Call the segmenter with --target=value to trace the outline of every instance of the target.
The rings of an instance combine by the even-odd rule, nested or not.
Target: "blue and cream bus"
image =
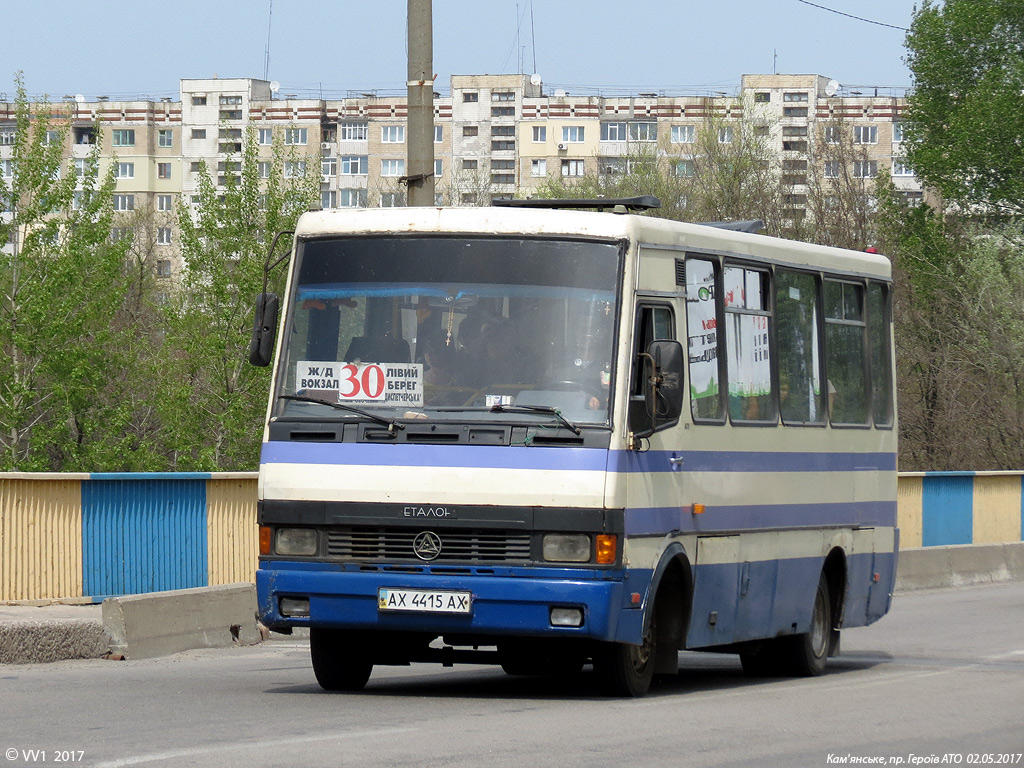
[[[896,438],[889,263],[883,256],[770,238],[735,227],[681,223],[633,213],[652,198],[473,207],[309,211],[298,220],[284,296],[260,295],[250,359],[275,368],[259,473],[260,562],[257,579],[260,618],[273,631],[309,627],[313,671],[325,690],[361,690],[376,664],[497,662],[510,674],[574,672],[590,663],[603,688],[615,695],[644,695],[654,674],[677,673],[681,648],[737,653],[750,674],[817,675],[838,650],[839,630],[873,623],[889,609],[896,564]]]

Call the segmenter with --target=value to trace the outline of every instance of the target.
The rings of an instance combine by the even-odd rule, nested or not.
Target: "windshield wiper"
[[[388,428],[389,432],[393,432],[395,429],[404,430],[406,425],[397,422],[393,419],[388,419],[352,406],[341,403],[336,403],[306,396],[294,395],[280,395],[278,399],[300,402],[312,403],[326,405],[335,409],[350,412],[363,417]]]
[[[580,428],[563,416],[560,410],[552,406],[538,405],[498,405],[490,406],[489,410],[493,412],[498,412],[539,413],[551,415],[564,426],[578,436],[581,434]]]

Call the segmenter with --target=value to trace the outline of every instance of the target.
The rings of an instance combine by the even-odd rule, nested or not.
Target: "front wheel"
[[[594,670],[605,693],[614,696],[642,697],[648,692],[653,678],[656,654],[656,632],[653,623],[640,646],[618,643],[605,643],[595,652],[593,660]]]
[[[357,633],[315,627],[310,629],[310,647],[313,670],[318,683],[326,691],[358,691],[364,688],[370,676],[373,664],[370,658],[368,645],[362,641]]]

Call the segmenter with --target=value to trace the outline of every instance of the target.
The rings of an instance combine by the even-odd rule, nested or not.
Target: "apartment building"
[[[497,197],[528,196],[554,175],[566,178],[625,173],[637,153],[652,153],[679,175],[690,173],[699,132],[713,126],[721,143],[736,141],[740,131],[754,131],[775,153],[795,219],[802,214],[811,170],[827,178],[840,170],[828,146],[853,146],[849,171],[866,180],[887,168],[900,191],[912,200],[921,200],[922,186],[902,160],[899,116],[905,102],[901,95],[852,91],[820,75],[743,75],[739,92],[684,95],[644,92],[628,96],[575,95],[545,88],[538,75],[452,75],[449,96],[434,98],[435,195],[438,205],[480,205]],[[115,238],[130,229],[145,238],[159,275],[173,278],[181,268],[176,220],[179,205],[193,205],[203,164],[220,187],[239,174],[242,148],[248,129],[257,132],[259,176],[319,174],[322,207],[393,206],[405,203],[407,107],[405,97],[362,94],[338,100],[302,99],[278,92],[275,83],[251,78],[181,79],[180,100],[116,102],[68,98],[71,129],[66,149],[67,172],[74,173],[101,131],[104,163],[116,162],[117,189],[112,203],[120,218]],[[8,173],[13,138],[13,105],[0,102],[0,172]],[[285,155],[280,167],[274,165],[275,141]]]

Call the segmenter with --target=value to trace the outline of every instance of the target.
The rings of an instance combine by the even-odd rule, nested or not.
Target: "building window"
[[[242,110],[219,110],[219,120],[242,120]]]
[[[463,127],[463,137],[473,137],[478,136],[479,131],[479,127],[475,125],[467,125]]]
[[[841,140],[841,130],[840,126],[834,125],[824,126],[823,133],[824,141],[829,144],[839,144]]]
[[[783,107],[783,117],[808,117],[808,107]]]
[[[836,160],[829,160],[824,162],[824,177],[834,179],[840,177],[841,173],[842,163]]]
[[[491,173],[491,183],[496,184],[515,184],[515,177],[514,173],[501,174]]]
[[[172,272],[171,262],[169,259],[161,259],[156,262],[156,274],[160,277],[170,277]]]
[[[801,139],[788,139],[782,141],[782,148],[784,151],[805,152],[808,150],[808,141]]]
[[[284,161],[284,178],[301,178],[306,176],[307,164],[306,161]]]
[[[562,143],[580,143],[584,142],[585,130],[585,126],[562,126]]]
[[[733,126],[721,126],[718,131],[718,139],[719,143],[732,143],[733,141],[734,131]]]
[[[201,139],[205,139],[207,135],[206,129],[191,129],[191,138],[194,140]]]
[[[258,161],[257,166],[257,171],[259,178],[264,178],[262,179],[270,178],[272,165],[271,161]]]
[[[290,145],[306,145],[307,141],[308,129],[304,128],[285,128],[285,144]]]
[[[515,136],[515,126],[507,125],[509,126],[493,126],[491,129],[491,136]]]
[[[199,173],[201,170],[201,161],[194,161],[190,163],[190,171],[193,173]]]
[[[671,134],[670,138],[672,143],[695,143],[695,126],[691,125],[675,125],[671,127]]]
[[[171,179],[171,163],[166,163],[162,162],[157,164],[157,175],[158,179]]]
[[[74,160],[74,173],[77,178],[84,178],[87,167],[87,160],[83,158],[78,158]],[[0,169],[3,169],[5,163],[11,163],[11,170],[13,170],[13,161],[0,161]],[[11,174],[4,170],[2,174],[5,178],[11,178]]]
[[[901,191],[897,193],[904,199],[908,207],[919,207],[923,202],[923,192],[919,191]]]
[[[874,178],[877,174],[877,168],[878,164],[876,160],[868,160],[866,161],[854,161],[854,177],[859,178]]]
[[[903,141],[903,127],[901,123],[895,122],[892,126],[892,140],[895,144]]]
[[[382,143],[404,143],[404,139],[405,127],[401,125],[382,126],[381,139]]]
[[[478,161],[475,159],[462,159],[462,169],[474,171],[478,169]]]
[[[399,193],[395,192],[383,192],[380,197],[380,206],[383,208],[396,207],[400,207],[401,203],[401,197]]]
[[[536,177],[543,177],[547,175],[546,159],[533,159],[531,162],[531,176]]]
[[[770,92],[755,92],[754,97],[755,103],[769,103],[771,99],[771,95]]]
[[[207,106],[207,95],[193,95],[191,100],[193,106]]]
[[[784,126],[782,129],[782,135],[784,138],[801,137],[806,137],[808,134],[808,130],[806,126]]]
[[[219,97],[219,105],[242,105],[242,97],[239,95],[230,96],[232,95],[223,95]]]
[[[585,171],[584,164],[584,160],[580,159],[563,159],[561,162],[561,175],[564,177],[576,177],[583,176]]]
[[[367,175],[368,171],[368,156],[342,156],[340,159],[341,175]]]
[[[270,128],[260,128],[258,131],[258,145],[272,145],[273,141],[273,130]]]
[[[532,139],[533,143],[546,143],[546,126],[532,126]]]
[[[491,93],[491,100],[494,102],[515,102],[515,93],[512,91],[496,91]]]
[[[515,167],[515,160],[492,160],[491,165],[492,171],[514,171]]]
[[[894,158],[892,162],[892,176],[911,177],[915,175],[912,168],[904,163],[901,159]]]
[[[61,135],[59,131],[53,130],[47,130],[46,133],[46,137],[45,141],[46,145],[55,145],[61,143]]]
[[[381,176],[388,177],[399,177],[404,175],[405,169],[405,159],[382,159],[381,172]]]
[[[169,212],[173,210],[173,199],[172,195],[162,194],[157,196],[157,210],[163,212]]]
[[[0,129],[0,145],[7,146],[14,145],[16,138],[16,128],[6,126]]]
[[[173,148],[173,131],[169,129],[158,130],[158,146],[162,148]]]
[[[118,228],[112,228],[110,237],[112,242],[118,242],[126,239],[130,239],[132,232],[130,228],[116,227]]]
[[[655,142],[657,139],[657,122],[634,122],[629,124],[629,136],[630,140],[640,142]]]
[[[877,144],[877,126],[872,125],[868,126],[863,126],[859,125],[853,127],[854,135],[854,144]]]
[[[344,141],[368,141],[368,123],[364,122],[343,122],[340,126],[340,139]]]
[[[626,141],[626,122],[602,122],[600,126],[600,141]]]
[[[366,207],[368,201],[367,190],[363,189],[345,189],[339,191],[338,199],[339,207]]]
[[[491,147],[492,151],[515,151],[515,140],[496,140],[491,142]]]
[[[479,98],[477,92],[463,92],[463,99],[464,103],[473,103],[478,102]]]
[[[491,117],[515,117],[515,107],[491,107]]]
[[[443,142],[443,126],[439,125],[434,125],[434,143],[439,143]]]
[[[115,170],[115,178],[122,179],[130,179],[134,178],[134,163],[130,162],[119,162]]]
[[[14,161],[10,159],[0,160],[0,178],[8,179],[12,179],[15,165]],[[76,160],[76,175],[80,176],[84,176],[84,159]],[[79,170],[79,163],[81,163],[81,170]]]
[[[125,147],[128,146],[135,146],[135,133],[134,129],[114,129],[112,132],[112,145]]]
[[[321,196],[321,207],[325,209],[337,208],[338,199],[336,190],[323,190]]]
[[[435,159],[434,164],[434,174],[435,178],[441,178],[443,174],[443,160],[439,159]]]
[[[676,176],[689,178],[695,176],[695,170],[694,161],[691,159],[684,159],[675,162],[674,167],[674,172]]]
[[[162,227],[157,229],[157,245],[168,245],[172,244],[172,230],[168,227]]]
[[[805,103],[809,101],[809,94],[806,92],[787,92],[783,94],[783,101],[789,103]]]
[[[321,162],[321,175],[325,177],[332,177],[337,175],[338,165],[337,158],[323,158]]]
[[[113,206],[115,211],[133,211],[135,208],[135,196],[131,194],[115,194],[113,197]]]

